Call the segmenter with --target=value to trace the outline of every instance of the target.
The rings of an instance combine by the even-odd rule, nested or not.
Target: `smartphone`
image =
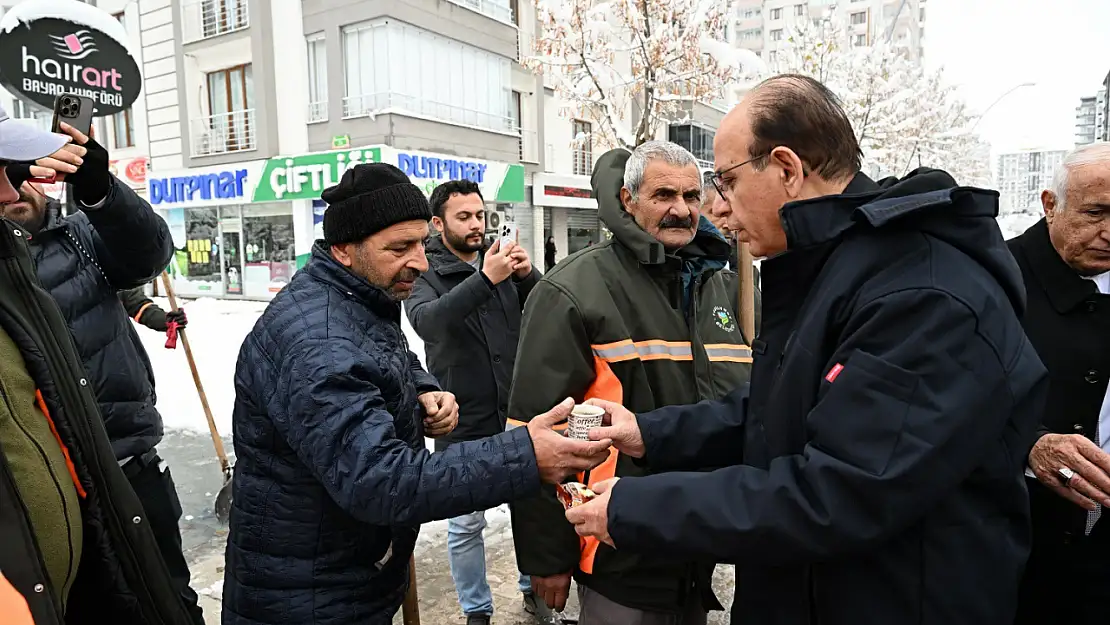
[[[503,250],[511,244],[516,244],[518,241],[518,229],[516,225],[510,223],[508,224],[502,224],[499,229],[499,233],[500,249]]]
[[[53,113],[52,132],[61,133],[60,125],[63,121],[87,136],[91,133],[92,121],[95,110],[95,103],[89,98],[75,94],[61,94],[55,98]]]

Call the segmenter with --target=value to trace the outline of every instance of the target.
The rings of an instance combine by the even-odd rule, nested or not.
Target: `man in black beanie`
[[[410,296],[415,280],[428,267],[423,246],[432,212],[424,195],[396,166],[360,163],[347,171],[338,185],[325,190],[324,240],[316,242],[310,261],[273,300],[241,347],[235,380],[234,439],[237,459],[223,601],[223,625],[314,623],[322,625],[387,625],[399,607],[409,582],[409,562],[421,523],[481,510],[537,493],[542,482],[555,483],[600,464],[608,455],[609,442],[574,441],[550,430],[570,413],[572,399],[517,429],[476,441],[460,443],[433,455],[426,449],[423,437],[449,434],[457,422],[457,405],[410,351],[400,325],[400,301]]]

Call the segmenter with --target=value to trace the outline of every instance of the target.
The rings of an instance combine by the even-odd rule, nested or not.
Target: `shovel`
[[[218,432],[198,371],[185,330],[180,328],[177,333],[182,342],[197,390],[202,407],[205,413],[213,442],[221,467],[224,477],[224,481],[216,496],[214,508],[218,520],[225,525],[228,521],[232,500],[232,476],[231,467]],[[169,274],[164,271],[161,276],[172,311],[178,311],[178,306]]]

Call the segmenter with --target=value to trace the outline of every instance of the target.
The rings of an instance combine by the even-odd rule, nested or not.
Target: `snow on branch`
[[[807,21],[790,32],[771,69],[779,73],[798,73],[815,77],[840,97],[864,152],[866,169],[877,174],[902,176],[910,170],[922,166],[946,170],[963,186],[990,186],[989,146],[974,130],[977,119],[940,71],[925,71],[901,49],[882,40],[868,46],[852,46],[847,26],[840,19],[826,18],[815,22]]]
[[[763,71],[763,64],[752,52],[736,49],[718,39],[728,18],[728,3],[721,0],[537,0],[536,4],[541,26],[536,38],[535,55],[524,60],[525,65],[554,79],[557,94],[572,110],[595,124],[594,138],[604,146],[633,147],[653,138],[662,125],[688,115],[693,102],[710,102],[724,98],[731,87]]]

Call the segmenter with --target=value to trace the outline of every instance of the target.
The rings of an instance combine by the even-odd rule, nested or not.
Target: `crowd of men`
[[[486,510],[510,502],[522,602],[539,622],[558,623],[576,582],[580,625],[702,625],[721,604],[709,583],[717,564],[735,565],[734,624],[1102,624],[1110,569],[1110,408],[1110,143],[1087,145],[1068,155],[1042,200],[1045,218],[1008,243],[997,226],[998,193],[962,186],[945,172],[926,168],[878,182],[863,174],[856,135],[835,96],[811,78],[786,74],[760,83],[723,121],[714,141],[716,171],[704,182],[693,155],[673,143],[654,141],[599,157],[592,180],[600,217],[613,236],[556,263],[554,241],[545,246],[544,274],[514,242],[485,240],[485,202],[478,185],[462,180],[443,184],[428,198],[399,170],[387,164],[357,164],[325,193],[324,234],[306,265],[272,301],[241,347],[235,378],[234,435],[237,459],[222,605],[224,625],[391,623],[411,582],[409,564],[421,522],[449,518],[447,558],[467,625],[488,625],[494,615],[482,537]],[[152,372],[129,318],[163,331],[186,322],[182,313],[161,311],[133,291],[163,270],[173,249],[168,230],[150,207],[108,173],[104,147],[69,127],[66,138],[17,125],[0,112],[0,388],[0,535],[0,599],[5,623],[202,623],[176,526],[180,510],[172,480],[155,448],[161,437]],[[741,331],[737,284],[757,277],[737,263],[736,244],[744,242],[761,261],[755,337]],[[607,420],[583,442],[557,431],[576,401],[602,406]],[[67,217],[27,179],[53,171],[71,186],[77,211]],[[567,479],[585,482],[598,496],[565,511],[554,490]],[[402,313],[425,342],[427,370],[410,350],[401,327]]]

